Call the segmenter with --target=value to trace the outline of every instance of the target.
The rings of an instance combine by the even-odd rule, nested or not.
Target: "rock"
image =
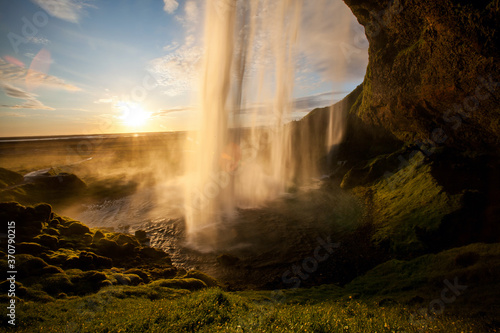
[[[21,242],[16,245],[16,253],[23,254],[37,254],[37,255],[45,251],[44,247],[38,243],[30,242]]]
[[[169,256],[168,255],[168,254],[163,251],[159,249],[148,247],[144,247],[139,250],[139,252],[140,256],[145,258],[156,259],[161,259]]]
[[[44,234],[43,234],[36,236],[33,240],[41,245],[49,248],[52,250],[56,250],[58,247],[59,239],[55,236],[48,235]]]
[[[459,150],[468,149],[484,152],[498,152],[500,148],[500,106],[498,102],[500,69],[498,65],[499,39],[498,29],[500,21],[497,6],[489,5],[490,1],[456,1],[448,0],[429,2],[414,0],[404,1],[378,0],[345,0],[360,23],[365,27],[369,45],[369,61],[361,98],[356,109],[350,111],[365,125],[384,128],[401,141],[414,143],[418,141],[453,147]],[[365,148],[370,150],[368,141]]]
[[[149,243],[150,239],[147,236],[147,235],[146,231],[142,230],[139,230],[135,231],[135,236],[140,243],[142,244],[149,245]]]
[[[188,271],[184,278],[194,278],[202,281],[209,287],[214,287],[218,286],[218,281],[204,273],[194,270],[190,270],[192,271]]]
[[[60,235],[60,234],[59,230],[51,227],[52,228],[47,228],[43,230],[43,233],[45,233],[49,235],[56,236],[56,237]],[[50,226],[50,221],[49,224]]]
[[[99,230],[98,230],[94,233],[92,242],[95,243],[96,243],[100,240],[104,238],[105,238],[105,236],[103,232]]]
[[[150,279],[147,273],[140,269],[136,268],[132,268],[132,269],[127,270],[123,273],[126,274],[132,274],[136,275],[140,277],[144,283],[149,283],[150,281]]]
[[[53,219],[52,218],[53,216],[52,212],[52,208],[49,204],[44,203],[37,205],[34,208],[36,215],[37,219],[38,219],[44,222],[48,222]]]
[[[88,227],[81,223],[75,221],[69,225],[67,229],[63,229],[65,230],[64,233],[67,236],[75,236],[82,235],[88,233],[90,233],[90,229]]]
[[[79,275],[72,277],[71,281],[74,285],[74,292],[77,294],[87,294],[91,293],[96,292],[104,285],[103,281],[107,281],[107,277],[104,273],[96,271],[88,271]]]
[[[102,256],[95,254],[91,252],[81,251],[78,257],[72,257],[67,260],[64,264],[65,267],[70,268],[77,268],[83,270],[108,269],[112,267],[112,259]]]
[[[49,265],[43,260],[37,257],[30,255],[16,255],[17,263],[16,267],[20,276],[24,277],[35,276],[41,275],[43,273],[43,269]]]
[[[158,286],[171,288],[178,289],[185,289],[193,291],[203,289],[208,286],[202,281],[197,279],[191,278],[183,278],[181,279],[165,279],[154,281],[153,284]]]
[[[64,273],[64,271],[60,268],[52,265],[48,265],[42,269],[42,274],[53,274]]]
[[[96,245],[98,252],[105,256],[113,258],[118,257],[120,257],[124,255],[122,247],[115,242],[115,241],[104,238],[98,241]]]

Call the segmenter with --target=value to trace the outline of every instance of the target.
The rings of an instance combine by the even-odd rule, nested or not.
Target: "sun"
[[[122,121],[124,125],[132,127],[140,127],[144,125],[147,121],[150,118],[151,114],[143,109],[139,104],[130,102],[125,102],[121,101],[116,104],[117,109],[122,112],[119,117]]]

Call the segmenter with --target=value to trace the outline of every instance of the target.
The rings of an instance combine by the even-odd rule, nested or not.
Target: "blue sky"
[[[75,134],[180,130],[189,128],[196,102],[196,82],[203,53],[203,0],[159,0],[17,0],[0,2],[0,136],[56,135]],[[309,25],[304,34],[319,38],[304,38],[304,52],[300,53],[294,92],[298,109],[294,117],[299,117],[313,107],[327,105],[340,98],[362,81],[367,59],[367,45],[361,40],[365,37],[347,7],[339,0],[334,8],[322,0],[314,0],[318,2],[304,10],[304,14],[328,11],[317,7],[326,6],[339,15],[337,25],[349,26],[347,30],[333,26]],[[343,36],[333,38],[333,34],[323,37],[318,35],[334,30],[343,30]],[[329,62],[334,58],[341,59],[336,65]],[[333,68],[338,74],[327,73]]]

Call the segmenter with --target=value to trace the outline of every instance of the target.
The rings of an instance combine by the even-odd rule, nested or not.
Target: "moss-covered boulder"
[[[202,289],[207,288],[206,283],[198,279],[192,278],[182,278],[178,279],[163,279],[152,282],[153,285],[158,286],[171,288],[176,289],[185,289],[193,291]]]
[[[40,234],[33,238],[33,241],[40,244],[41,245],[51,249],[54,250],[58,248],[59,240],[56,236],[49,235],[45,234]]]

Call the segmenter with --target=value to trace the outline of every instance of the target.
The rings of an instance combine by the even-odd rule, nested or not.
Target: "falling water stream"
[[[201,128],[198,133],[195,152],[190,159],[191,170],[186,191],[186,220],[187,240],[192,246],[211,248],[216,246],[218,233],[223,232],[223,227],[235,219],[237,207],[251,207],[283,194],[292,177],[290,128],[285,125],[291,113],[295,60],[295,46],[300,23],[301,0],[261,1],[255,0],[243,2],[223,1],[206,1],[205,41],[206,45],[201,92]],[[240,119],[244,115],[254,119],[249,128],[242,129]],[[267,122],[264,129],[254,120],[263,113]],[[259,102],[261,106],[252,108],[249,103]],[[260,42],[256,50],[256,39]]]

